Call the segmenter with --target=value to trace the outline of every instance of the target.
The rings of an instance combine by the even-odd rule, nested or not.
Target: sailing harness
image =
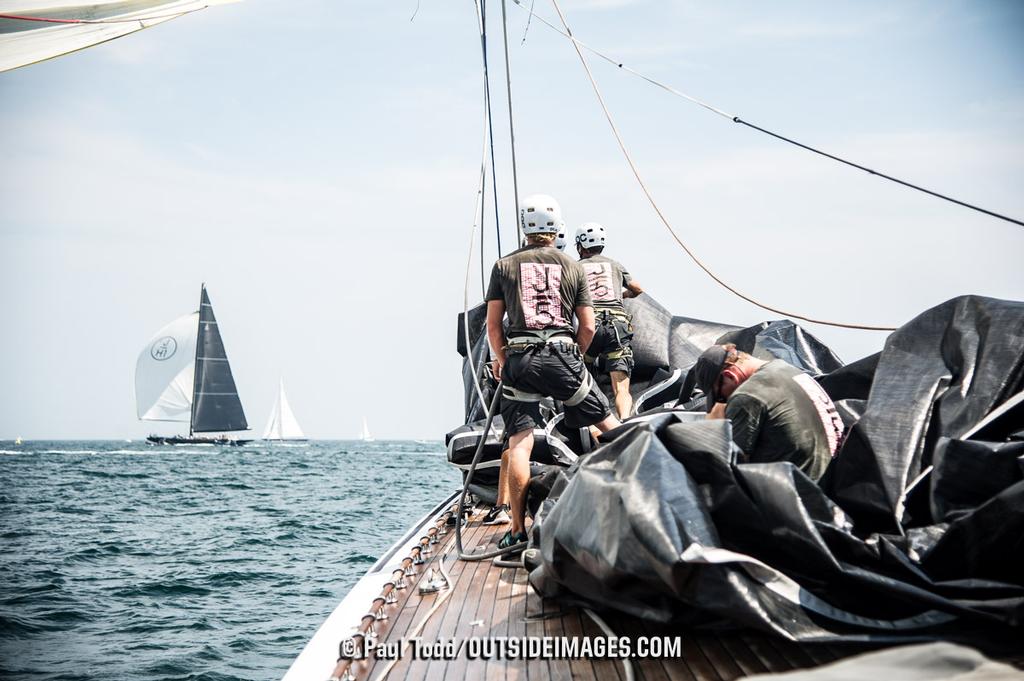
[[[520,551],[530,546],[530,541],[518,543],[505,548],[479,553],[466,553],[462,543],[462,523],[466,513],[465,503],[469,488],[480,460],[491,429],[491,425],[500,405],[500,398],[514,401],[535,403],[544,400],[545,395],[520,390],[499,381],[488,408],[487,415],[474,456],[466,475],[458,504],[458,514],[455,522],[457,554],[461,561],[478,561]],[[504,348],[507,354],[523,354],[547,351],[558,357],[568,370],[574,373],[572,368],[562,355],[566,349],[581,355],[575,340],[563,331],[537,331],[535,336],[518,336],[509,338]],[[593,380],[589,371],[584,370],[581,377],[581,385],[569,399],[563,401],[563,405],[572,407],[582,403],[591,390]],[[503,443],[507,434],[503,427],[498,441]]]
[[[571,346],[571,350],[579,356],[580,352],[574,339],[565,335],[556,335],[550,336],[540,331],[538,337],[514,337],[509,339],[507,345],[503,347],[507,354],[524,354],[546,350],[557,356],[569,372],[573,373],[572,367],[564,360],[556,345]],[[542,394],[523,391],[503,383],[501,393],[503,398],[513,401],[533,403],[542,401],[546,396]],[[592,379],[589,372],[585,371],[580,377],[581,381],[579,388],[562,404],[572,407],[582,403],[589,393],[592,386]]]
[[[609,352],[598,355],[585,354],[584,361],[588,364],[600,364],[599,359],[612,360],[627,358],[632,358],[633,354],[632,348],[627,344],[633,337],[632,317],[623,310],[616,308],[607,308],[595,311],[596,321],[601,327],[610,328],[615,335],[615,349]]]

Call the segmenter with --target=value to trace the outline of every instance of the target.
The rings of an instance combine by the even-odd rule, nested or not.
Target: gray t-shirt
[[[725,415],[732,423],[734,441],[744,452],[748,462],[792,461],[812,479],[818,480],[836,451],[843,435],[843,424],[832,401],[818,383],[810,376],[782,360],[773,360],[761,367],[728,398]]]
[[[492,268],[486,300],[504,300],[509,323],[509,336],[536,335],[540,332],[560,332],[573,333],[573,315],[576,307],[592,305],[583,270],[578,263],[553,247],[528,245],[497,261]]]
[[[622,291],[633,278],[619,262],[598,253],[582,260],[580,264],[586,273],[588,286],[595,310],[606,309],[624,310]]]

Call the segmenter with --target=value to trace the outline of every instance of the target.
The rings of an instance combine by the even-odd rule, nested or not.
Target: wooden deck
[[[417,636],[425,643],[454,641],[453,646],[463,646],[453,659],[417,659],[411,641],[394,662],[371,655],[365,659],[339,660],[331,678],[357,680],[387,678],[391,680],[428,681],[447,679],[527,680],[562,679],[628,681],[623,661],[608,659],[470,659],[470,640],[512,637],[574,637],[607,638],[592,618],[581,609],[542,599],[528,586],[526,570],[494,566],[491,561],[469,562],[457,560],[454,528],[432,545],[433,553],[413,576],[405,577],[409,587],[395,591],[397,602],[383,605],[387,619],[364,618],[361,629],[366,632],[372,621],[378,645],[391,645]],[[666,636],[680,646],[680,655],[631,660],[633,678],[651,681],[700,680],[725,681],[752,674],[818,666],[866,650],[860,646],[827,644],[799,645],[755,632],[726,635],[696,633],[649,623],[628,616],[605,614],[605,620],[617,636],[630,638],[634,646],[639,637]],[[480,523],[484,509],[476,509],[469,525],[463,529],[463,543],[467,552],[492,549],[507,527],[486,527]],[[420,596],[418,585],[443,561],[452,588]],[[367,606],[367,612],[376,612],[383,599]],[[331,671],[326,666],[323,679]]]

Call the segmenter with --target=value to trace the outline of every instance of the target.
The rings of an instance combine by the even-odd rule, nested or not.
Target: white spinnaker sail
[[[285,392],[282,378],[280,382],[278,398],[273,408],[263,435],[263,440],[298,440],[306,438],[290,407]]]
[[[199,316],[197,312],[180,317],[158,331],[146,345],[138,357],[135,376],[135,392],[138,418],[142,420],[190,422],[191,414]]]
[[[87,2],[68,0],[0,0],[0,14],[8,16],[0,19],[0,72],[31,64],[99,44],[208,7],[238,0],[94,0]]]

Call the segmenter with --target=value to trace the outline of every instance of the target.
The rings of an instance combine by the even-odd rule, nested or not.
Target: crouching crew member
[[[562,402],[568,427],[596,426],[603,432],[619,425],[604,395],[598,390],[582,360],[582,353],[590,344],[595,330],[594,313],[582,266],[552,246],[561,222],[561,209],[551,196],[531,195],[520,206],[521,225],[528,245],[497,261],[492,269],[487,295],[487,333],[494,357],[493,374],[503,381],[501,407],[507,441],[507,452],[503,454],[502,471],[507,480],[511,505],[511,528],[500,540],[499,549],[525,541],[525,496],[530,477],[530,459],[534,443],[533,428],[544,426],[539,403],[546,396]],[[507,312],[510,329],[506,340],[502,320]],[[573,314],[579,319],[574,339]]]
[[[586,223],[578,228],[575,240],[581,263],[586,275],[596,317],[596,333],[585,359],[594,371],[607,373],[610,377],[616,408],[620,419],[628,418],[632,413],[633,401],[630,392],[630,378],[634,364],[631,342],[633,335],[631,320],[623,304],[623,298],[638,297],[644,290],[620,263],[603,255],[607,237],[605,228],[597,223]]]
[[[744,453],[747,462],[791,461],[816,482],[821,476],[840,445],[845,428],[832,400],[812,377],[780,359],[765,362],[737,349],[734,344],[714,345],[703,353],[694,367],[696,383],[708,398],[708,418],[727,418],[731,421],[733,440]]]

